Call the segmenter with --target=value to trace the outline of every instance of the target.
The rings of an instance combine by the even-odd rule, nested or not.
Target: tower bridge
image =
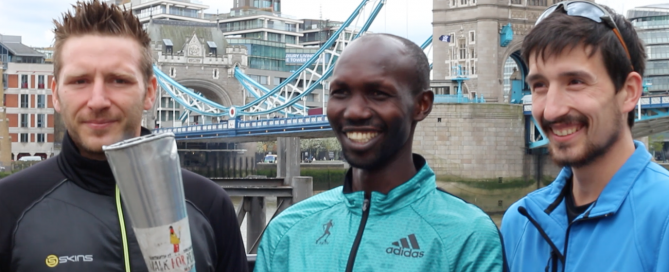
[[[543,10],[555,0],[433,0],[433,33],[422,46],[432,63],[432,89],[436,92],[435,109],[428,119],[418,126],[414,144],[417,153],[424,153],[439,174],[455,175],[467,178],[510,178],[555,175],[558,171],[543,157],[547,142],[529,114],[530,103],[521,104],[530,91],[523,80],[528,70],[520,58],[520,48],[523,39]],[[217,24],[191,24],[157,21],[149,23],[148,29],[152,37],[157,62],[154,68],[161,87],[161,98],[153,113],[147,114],[145,123],[156,125],[156,130],[173,132],[181,142],[232,142],[237,143],[270,140],[276,137],[324,137],[333,135],[325,115],[308,115],[308,108],[324,107],[329,77],[340,53],[353,40],[365,33],[387,0],[362,0],[358,6],[351,8],[353,14],[317,49],[310,50],[313,54],[300,67],[292,67],[290,72],[274,71],[264,76],[250,66],[249,60],[257,49],[223,36]],[[669,97],[644,97],[639,107],[635,137],[669,130],[667,113]],[[510,70],[513,65],[519,73],[512,80]],[[322,101],[312,101],[317,94]]]

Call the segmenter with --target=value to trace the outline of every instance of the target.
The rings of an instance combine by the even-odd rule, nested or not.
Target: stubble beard
[[[569,152],[569,148],[578,148],[576,147],[571,147],[567,145],[550,143],[548,147],[552,159],[555,164],[561,167],[581,168],[589,165],[607,154],[612,146],[618,141],[622,129],[619,120],[613,120],[612,129],[606,140],[601,144],[596,144],[590,139],[586,138],[585,146],[580,151],[580,153],[570,157],[561,157],[556,154],[564,152]],[[620,110],[615,108],[612,116],[620,116]],[[588,128],[587,125],[583,130]]]

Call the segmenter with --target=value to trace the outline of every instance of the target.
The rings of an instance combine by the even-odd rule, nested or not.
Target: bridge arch
[[[190,88],[202,94],[206,98],[224,106],[228,107],[232,105],[232,100],[229,93],[221,86],[215,82],[204,79],[182,79],[177,82],[187,88]]]
[[[521,55],[522,39],[514,39],[506,48],[502,54],[503,58],[499,68],[500,77],[502,82],[506,82],[509,76],[505,71],[507,60],[510,59],[515,63],[515,67],[517,67],[520,72],[521,78],[522,83],[523,81],[523,90],[529,90],[529,86],[525,83],[525,79],[528,73],[529,73],[529,69],[522,59]],[[510,91],[509,89],[509,93],[505,93],[504,95],[510,97]],[[508,87],[510,90],[510,85]]]

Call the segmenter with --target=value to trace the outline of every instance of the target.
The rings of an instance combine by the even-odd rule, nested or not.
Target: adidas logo
[[[398,241],[392,243],[392,246],[386,249],[386,253],[411,258],[422,258],[424,255],[424,251],[419,251],[420,247],[416,238],[415,234],[409,234],[406,238],[402,238]]]

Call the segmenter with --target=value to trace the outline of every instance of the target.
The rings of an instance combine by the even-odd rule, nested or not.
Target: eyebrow
[[[594,78],[591,74],[584,71],[566,71],[568,72],[563,72],[558,75],[558,77],[562,78],[567,77],[573,77],[584,78],[587,80],[593,80]],[[525,81],[529,84],[530,82],[538,80],[545,79],[544,75],[538,74],[532,74],[527,77]]]

